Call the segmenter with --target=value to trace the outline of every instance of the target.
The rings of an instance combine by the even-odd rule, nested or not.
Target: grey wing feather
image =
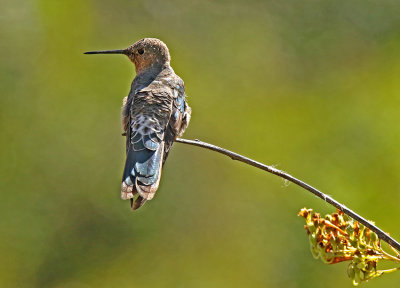
[[[163,164],[166,160],[169,152],[172,145],[176,138],[181,136],[183,134],[189,123],[191,114],[191,109],[185,100],[185,95],[184,84],[182,80],[180,80],[173,90],[173,94],[174,96],[172,108],[171,115],[165,134],[165,146]]]

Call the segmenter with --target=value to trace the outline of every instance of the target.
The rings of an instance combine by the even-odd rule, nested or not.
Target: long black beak
[[[126,50],[125,49],[123,50],[112,50],[96,51],[92,51],[86,52],[83,54],[126,54]]]

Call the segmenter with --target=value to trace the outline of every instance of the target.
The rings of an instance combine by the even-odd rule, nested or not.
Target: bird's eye
[[[144,50],[143,49],[139,49],[138,52],[138,53],[142,55],[144,52]]]

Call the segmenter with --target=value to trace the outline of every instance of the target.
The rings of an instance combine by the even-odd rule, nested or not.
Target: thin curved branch
[[[323,193],[315,188],[304,182],[292,176],[291,175],[273,167],[264,164],[243,156],[234,152],[228,150],[199,140],[190,140],[178,138],[176,142],[192,145],[208,149],[225,155],[229,157],[233,160],[237,160],[273,174],[285,179],[307,190],[343,212],[352,218],[356,220],[376,233],[380,239],[386,242],[390,245],[396,249],[400,251],[400,243],[391,237],[382,230],[353,211],[337,201],[331,197]]]

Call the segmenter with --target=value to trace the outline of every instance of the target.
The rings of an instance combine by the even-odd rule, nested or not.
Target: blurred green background
[[[124,161],[124,140],[121,136],[120,106],[134,76],[134,67],[125,57],[117,55],[85,56],[83,51],[125,48],[144,36],[161,38],[170,48],[173,68],[185,81],[188,100],[193,110],[192,120],[184,138],[196,138],[216,144],[284,170],[324,191],[400,239],[399,217],[400,199],[400,80],[400,1],[390,1],[210,1],[157,0],[137,1],[42,1],[2,0],[0,16],[1,57],[0,68],[1,95],[0,100],[0,218],[0,287],[290,287],[352,287],[346,273],[347,264],[326,265],[312,258],[303,226],[303,220],[296,216],[301,207],[311,207],[325,214],[335,210],[309,193],[274,176],[212,152],[178,143],[174,145],[164,170],[161,186],[154,200],[136,212],[130,212],[129,203],[119,199],[120,180]],[[400,282],[400,272],[371,281],[365,287],[395,287]]]

